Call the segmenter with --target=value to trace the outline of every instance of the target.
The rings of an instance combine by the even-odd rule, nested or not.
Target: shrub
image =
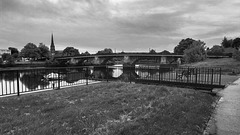
[[[192,43],[189,48],[187,48],[184,52],[184,54],[183,58],[186,63],[191,63],[205,60],[206,58],[206,54],[205,47],[204,45],[206,44],[200,41],[196,41]]]
[[[237,60],[240,61],[240,51],[236,50],[233,54],[233,56],[232,57]]]
[[[59,66],[59,62],[57,60],[49,59],[51,60],[46,60],[45,65],[48,66]]]
[[[207,51],[208,56],[209,55],[220,56],[224,55],[224,48],[223,47],[218,45],[214,45],[212,48]]]

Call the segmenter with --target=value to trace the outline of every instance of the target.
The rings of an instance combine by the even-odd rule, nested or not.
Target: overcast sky
[[[90,53],[94,53],[105,48],[110,48],[114,50],[127,52],[134,51],[147,51],[151,48],[159,52],[165,50],[173,51],[173,48],[178,44],[181,39],[190,38],[202,40],[210,47],[216,44],[220,44],[224,36],[231,38],[240,37],[240,0],[0,0],[0,49],[5,49],[9,47],[15,47],[21,50],[27,43],[31,42],[37,45],[42,42],[48,46],[50,46],[51,33],[53,32],[56,49],[61,50],[68,46],[76,47],[81,52],[89,51]]]

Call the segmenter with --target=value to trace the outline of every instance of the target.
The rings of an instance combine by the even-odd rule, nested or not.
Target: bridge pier
[[[130,82],[134,81],[138,76],[136,72],[135,71],[135,65],[134,64],[126,63],[124,64],[123,65],[123,72],[120,76],[121,80],[125,81]]]
[[[135,65],[134,64],[130,64],[126,63],[124,64],[123,65],[123,73],[127,71],[134,71],[135,73]]]

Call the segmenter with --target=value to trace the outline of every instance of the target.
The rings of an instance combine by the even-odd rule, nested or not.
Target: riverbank
[[[240,61],[238,61],[232,58],[227,58],[209,59],[209,58],[203,61],[189,64],[184,64],[180,66],[185,67],[185,66],[194,67],[210,67],[208,68],[215,67],[221,67],[222,73],[221,80],[221,84],[228,86],[229,85],[235,81],[239,78],[240,78]]]
[[[136,84],[123,83],[115,82],[90,85],[88,86],[73,87],[56,91],[50,91],[42,93],[37,93],[16,97],[0,98],[0,107],[1,113],[0,120],[1,134],[72,134],[113,134],[117,135],[124,134],[179,134],[183,133],[188,134],[202,134],[206,126],[206,123],[213,110],[212,104],[215,100],[215,97],[200,92],[182,88]]]
[[[221,67],[223,75],[224,74],[235,75],[240,74],[240,61],[238,61],[232,58],[225,58],[213,59],[209,59],[209,58],[203,61],[189,64],[184,64],[181,66],[185,66],[202,67],[210,67],[208,68],[215,67]]]
[[[235,104],[239,105],[239,103],[237,100],[233,100],[235,97],[239,98],[239,92],[233,92],[228,88],[231,87],[236,87],[236,85],[234,82],[240,78],[240,62],[234,59],[230,58],[224,58],[220,59],[208,59],[204,61],[190,64],[185,64],[181,66],[205,67],[221,67],[223,75],[222,76],[222,84],[226,85],[226,89],[218,89],[212,90],[217,93],[218,98],[214,104],[213,103],[214,108],[215,108],[210,120],[209,119],[208,125],[204,133],[204,135],[211,135],[220,134],[218,135],[224,134],[222,135],[229,134],[238,134],[240,131],[238,130],[240,117],[239,119],[234,116],[238,113],[235,112],[239,110],[239,107],[235,107],[234,109],[232,106],[236,106]],[[231,111],[229,108],[233,108]]]

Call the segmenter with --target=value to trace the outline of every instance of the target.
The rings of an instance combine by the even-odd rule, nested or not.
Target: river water
[[[119,79],[127,81],[132,78],[134,78],[139,75],[146,75],[149,73],[142,71],[140,71],[136,69],[129,71],[128,69],[124,69],[122,65],[114,65],[107,68],[105,67],[107,66],[97,67],[92,67],[88,69],[88,74],[86,75],[86,70],[84,73],[82,68],[81,70],[78,69],[71,70],[65,71],[61,71],[61,74],[59,71],[53,70],[41,70],[23,71],[19,71],[19,75],[17,77],[17,73],[13,71],[9,72],[0,72],[0,96],[5,95],[12,94],[16,94],[18,88],[20,92],[24,92],[33,91],[47,89],[56,89],[60,84],[60,87],[83,84],[89,83],[95,80],[107,79],[110,80],[115,80]],[[129,78],[129,74],[132,74],[131,78]],[[87,81],[86,77],[87,75],[89,79]],[[138,68],[139,65],[134,66]]]

